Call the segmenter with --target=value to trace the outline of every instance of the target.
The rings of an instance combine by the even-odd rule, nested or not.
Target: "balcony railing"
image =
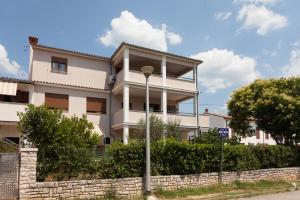
[[[180,77],[181,78],[168,76],[166,78],[166,87],[171,89],[178,90],[192,91],[196,91],[196,85],[194,80]],[[131,82],[139,84],[145,84],[145,78],[142,72],[137,71],[133,70],[129,70],[129,74],[128,81]],[[152,74],[149,79],[149,85],[151,86],[162,87],[163,85],[163,79],[162,75],[154,74]],[[116,80],[115,87],[116,87],[121,83],[124,81],[123,78],[123,70],[120,70],[116,76]]]
[[[175,113],[167,113],[167,120],[179,120],[181,126],[192,127],[196,127],[197,125],[196,115],[192,114],[186,114],[188,113],[183,114]],[[145,111],[137,110],[129,110],[129,121],[125,122],[126,123],[133,124],[133,125],[138,123],[140,119],[145,119]],[[113,125],[119,125],[123,123],[124,123],[123,118],[123,109],[121,109],[114,113],[113,118]],[[161,112],[150,112],[150,116],[152,114],[157,116],[157,117],[161,118],[163,117],[163,113]]]
[[[8,102],[0,102],[0,111],[1,109],[0,116],[0,121],[13,122],[17,122],[19,121],[19,117],[17,115],[18,112],[24,112],[27,105],[26,103],[22,103]]]

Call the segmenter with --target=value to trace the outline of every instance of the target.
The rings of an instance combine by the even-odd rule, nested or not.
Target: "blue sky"
[[[44,1],[32,0],[21,1],[3,0],[0,4],[0,76],[27,77],[28,63],[28,35],[34,35],[39,37],[42,44],[106,56],[110,56],[118,43],[122,40],[187,56],[192,56],[203,60],[205,64],[199,65],[200,95],[200,110],[207,108],[214,112],[226,112],[224,105],[234,89],[249,83],[257,78],[276,78],[284,76],[300,75],[300,16],[299,11],[300,1],[287,0],[197,0],[183,1],[179,0],[165,1],[154,0],[150,1],[124,0],[99,1],[59,0]],[[190,105],[186,104],[182,109],[190,109]]]

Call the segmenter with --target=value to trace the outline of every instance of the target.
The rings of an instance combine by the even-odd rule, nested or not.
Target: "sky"
[[[198,66],[198,75],[200,95],[200,112],[207,108],[212,112],[227,113],[226,104],[235,89],[248,84],[259,78],[263,79],[296,76],[300,76],[300,15],[299,11],[300,1],[290,0],[178,0],[167,1],[155,0],[150,1],[136,0],[115,0],[105,1],[53,0],[49,1],[31,0],[1,0],[0,5],[0,76],[23,78],[28,78],[28,35],[38,36],[41,44],[105,56],[111,56],[118,45],[123,41],[143,46],[203,60],[204,63]],[[186,102],[181,106],[181,111],[191,110],[191,102]]]

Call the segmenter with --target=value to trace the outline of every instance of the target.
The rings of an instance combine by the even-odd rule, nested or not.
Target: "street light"
[[[149,112],[149,89],[148,80],[153,71],[153,67],[151,66],[143,66],[141,69],[146,78],[146,173],[145,188],[146,192],[148,195],[151,194],[151,178],[150,161],[150,131]]]

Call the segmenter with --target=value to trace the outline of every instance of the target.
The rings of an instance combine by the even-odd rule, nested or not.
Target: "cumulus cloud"
[[[161,27],[153,27],[150,23],[143,19],[136,18],[130,11],[124,10],[126,11],[122,11],[120,16],[112,19],[111,24],[111,28],[103,34],[96,39],[106,46],[110,46],[117,47],[122,41],[126,42],[147,47],[159,50],[166,51],[168,47],[168,44],[174,45],[175,44],[180,44],[183,38],[178,34],[172,32],[168,32],[166,24],[162,24]]]
[[[279,0],[234,0],[234,3],[237,4],[262,4],[266,5],[270,4],[268,5],[273,5],[279,2]]]
[[[18,78],[22,78],[22,77],[26,76],[26,72],[24,72],[20,65],[15,61],[9,59],[8,54],[5,47],[1,43],[0,45],[0,74],[3,76],[13,76]]]
[[[220,12],[215,14],[215,19],[219,21],[223,21],[229,19],[231,17],[232,13],[233,12]]]
[[[233,51],[225,49],[218,49],[217,48],[204,52],[200,52],[191,56],[193,58],[199,59],[205,61],[198,68],[198,76],[199,84],[206,88],[207,92],[211,93],[215,93],[217,90],[224,89],[231,86],[236,85],[249,83],[256,79],[260,77],[259,71],[256,71],[256,60],[250,57],[246,57],[241,55],[235,54]]]
[[[168,32],[166,36],[167,36],[168,42],[173,45],[180,44],[182,41],[182,37],[178,34],[172,32]]]
[[[291,51],[290,55],[289,64],[283,67],[283,71],[285,76],[300,76],[300,49],[295,49]]]
[[[259,6],[252,4],[248,4],[250,5],[244,5],[239,11],[237,18],[237,20],[243,22],[242,29],[250,30],[251,29],[255,29],[257,34],[261,35],[265,35],[272,31],[276,30],[281,29],[287,26],[288,22],[287,18],[284,16],[274,12],[264,6]]]

